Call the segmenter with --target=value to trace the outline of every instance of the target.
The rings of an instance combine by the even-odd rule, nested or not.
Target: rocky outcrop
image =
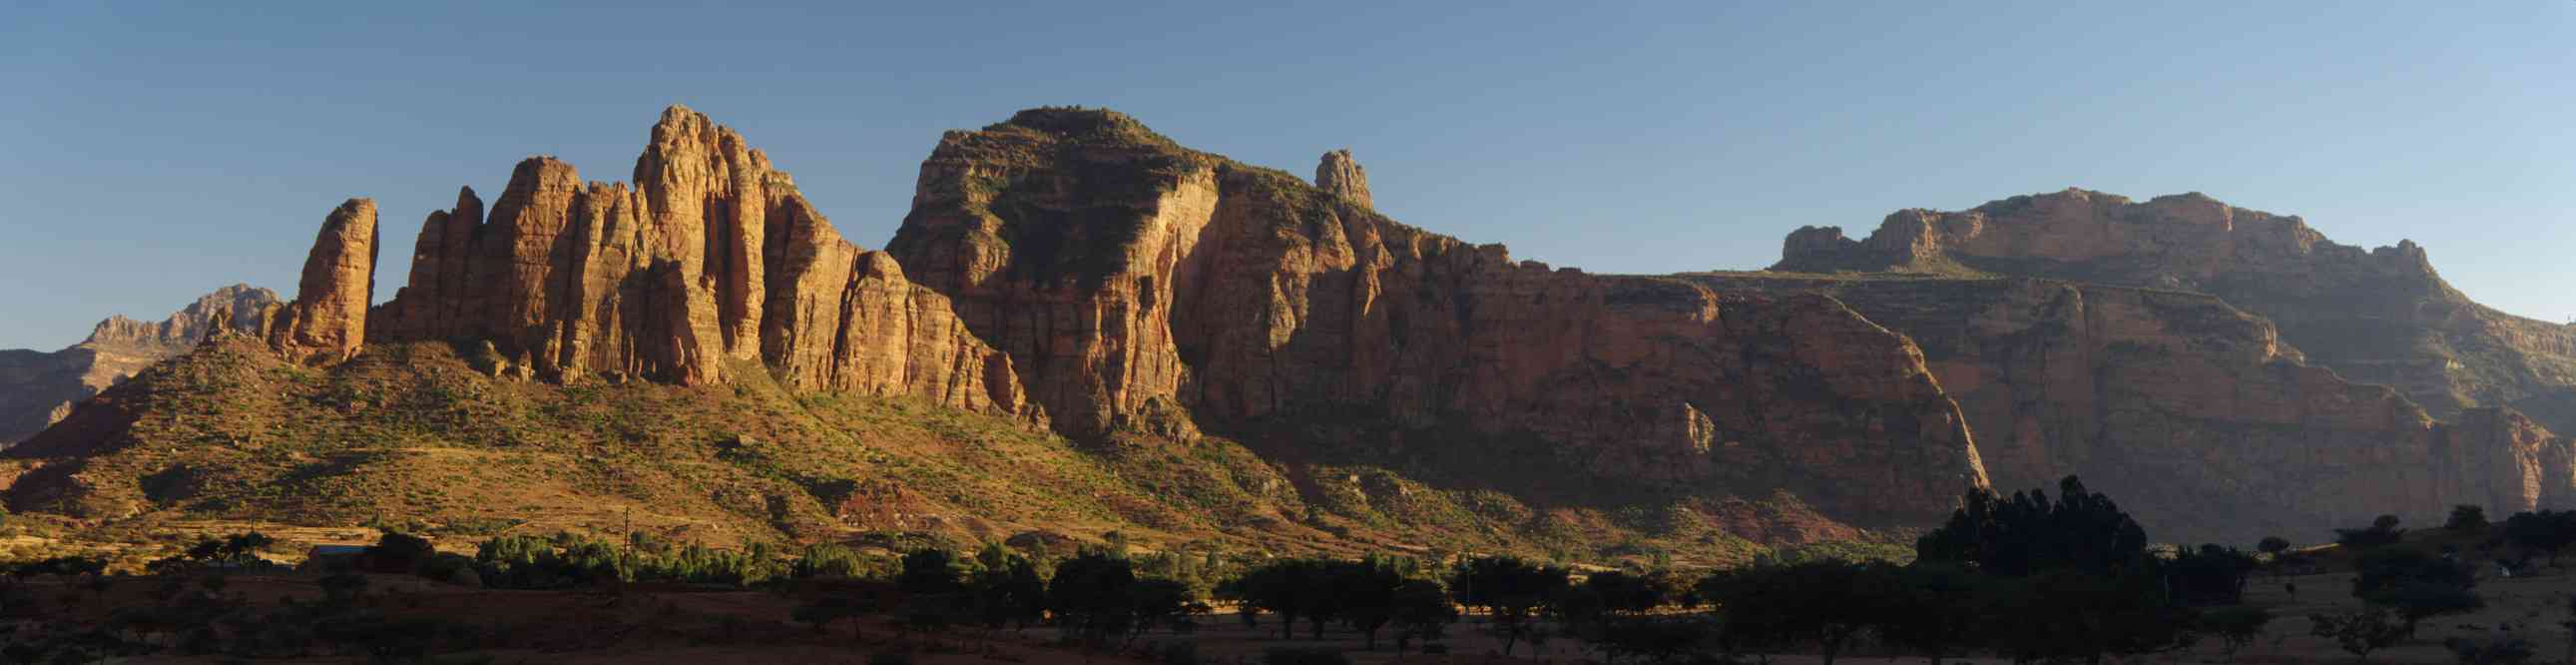
[[[1348,200],[1364,208],[1373,208],[1373,199],[1365,170],[1353,158],[1349,150],[1339,149],[1324,154],[1317,167],[1313,182],[1316,187],[1325,192]]]
[[[2560,403],[2543,397],[2576,387],[2576,328],[2507,315],[2471,301],[2439,278],[2423,248],[2410,241],[2370,250],[2333,243],[2300,219],[2234,207],[2196,193],[2160,197],[2141,203],[2114,195],[2071,189],[2059,193],[2014,197],[1961,212],[1906,210],[1890,215],[1867,240],[1852,241],[1835,228],[1805,228],[1790,235],[1777,270],[1816,272],[1853,271],[2016,275],[2208,293],[2278,324],[2281,336],[2305,351],[2309,360],[2354,380],[2393,386],[2441,418],[2477,406]],[[2546,423],[2576,430],[2576,410],[2534,411]]]
[[[1983,461],[1998,487],[2043,487],[2066,474],[2081,474],[2089,485],[2119,497],[2154,534],[2196,540],[2245,543],[2266,535],[2323,538],[2328,527],[2362,524],[2379,514],[2396,513],[2416,522],[2438,520],[2450,505],[2475,503],[2500,513],[2569,505],[2570,443],[2508,410],[2470,409],[2445,425],[2390,388],[2347,381],[2328,369],[2303,364],[2303,353],[2283,342],[2271,323],[2208,295],[2033,279],[1807,278],[1778,275],[1692,275],[1712,288],[1829,295],[1918,343],[1946,392],[1958,400],[1977,436]]]
[[[83,342],[57,351],[0,350],[0,448],[24,439],[67,415],[73,405],[130,377],[155,362],[190,349],[217,327],[227,327],[240,332],[257,333],[261,314],[279,301],[269,290],[234,284],[209,294],[160,321],[139,321],[119,315],[101,321]]]
[[[1910,344],[1826,298],[1735,298],[1664,279],[1598,277],[1511,259],[1502,246],[1476,246],[1395,223],[1353,200],[1278,173],[1179,148],[1122,114],[1041,108],[979,132],[949,134],[925,164],[914,209],[888,250],[920,283],[949,297],[970,331],[1010,355],[1022,380],[1062,431],[1084,436],[1166,427],[1175,420],[1255,439],[1265,422],[1358,422],[1447,435],[1415,444],[1429,457],[1492,454],[1508,440],[1535,439],[1576,478],[1617,478],[1667,492],[1748,495],[1789,488],[1844,519],[1915,524],[1943,513],[1958,488],[1984,481],[1969,435]]]
[[[792,179],[733,131],[681,106],[665,111],[634,168],[634,184],[583,182],[572,165],[545,156],[522,161],[486,217],[472,189],[461,191],[456,209],[430,214],[419,234],[408,283],[374,313],[378,340],[489,342],[504,369],[558,382],[645,379],[695,385],[724,382],[742,359],[764,362],[794,387],[922,397],[959,408],[1003,412],[1041,421],[1043,414],[1029,408],[1006,357],[966,333],[942,297],[912,284],[893,261],[850,245],[800,195]]]
[[[793,389],[903,396],[1024,419],[1088,441],[1142,435],[1187,442],[1207,430],[1263,441],[1275,453],[1322,461],[1349,460],[1349,448],[1305,450],[1280,424],[1324,422],[1374,432],[1348,442],[1410,450],[1422,459],[1524,460],[1534,479],[1505,489],[1608,487],[1610,496],[1668,502],[1792,493],[1834,520],[1912,526],[1939,519],[1960,489],[1985,482],[1965,421],[1908,342],[1828,298],[1735,296],[1667,279],[1587,276],[1401,225],[1370,210],[1363,171],[1342,151],[1327,156],[1317,185],[1180,147],[1116,112],[1039,108],[977,132],[950,132],[924,163],[913,209],[885,252],[863,251],[842,238],[763,154],[702,115],[674,106],[653,129],[632,184],[583,182],[570,165],[543,156],[522,162],[486,216],[472,190],[423,223],[407,285],[357,327],[336,325],[350,233],[337,215],[315,254],[304,293],[277,326],[280,351],[336,357],[337,342],[450,342],[490,357],[495,372],[566,383],[637,378],[691,385],[773,377]]]
[[[303,267],[296,299],[276,311],[268,326],[272,346],[291,360],[301,362],[337,363],[355,356],[365,342],[369,305],[373,295],[373,277],[377,255],[377,208],[371,199],[349,199],[328,216]]]

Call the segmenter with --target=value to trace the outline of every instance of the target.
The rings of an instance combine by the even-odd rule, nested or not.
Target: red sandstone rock
[[[354,357],[365,343],[377,250],[377,211],[373,200],[360,198],[346,201],[328,216],[303,268],[296,300],[277,311],[269,332],[272,346],[295,362],[336,363]]]

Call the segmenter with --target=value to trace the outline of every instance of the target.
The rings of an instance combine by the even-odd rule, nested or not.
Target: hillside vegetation
[[[1709,565],[1746,561],[1771,549],[1734,533],[1779,544],[1877,538],[1836,525],[1812,530],[1760,529],[1761,524],[1822,521],[1788,498],[1727,504],[1531,505],[1507,493],[1449,482],[1438,488],[1381,467],[1267,462],[1236,442],[1209,436],[1183,440],[1126,434],[1089,446],[1004,418],[896,399],[840,394],[790,396],[754,362],[731,368],[744,381],[690,388],[642,382],[561,385],[495,377],[496,360],[439,343],[375,345],[351,362],[325,370],[284,363],[255,340],[222,338],[111,391],[44,436],[8,452],[20,472],[7,495],[12,512],[67,515],[76,534],[137,534],[203,524],[326,527],[396,524],[460,543],[504,533],[637,532],[692,542],[846,542],[899,550],[926,542],[966,546],[989,542],[1062,552],[1112,539],[1165,550],[1316,553],[1512,551],[1582,562],[1668,558]]]

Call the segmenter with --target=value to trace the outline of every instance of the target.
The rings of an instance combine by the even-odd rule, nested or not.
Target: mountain
[[[1997,201],[1963,212],[1899,210],[1865,240],[1851,240],[1837,227],[1806,227],[1789,234],[1781,261],[1768,272],[1690,275],[1711,287],[1828,294],[1918,343],[1946,391],[1960,401],[1998,486],[2035,486],[2070,472],[2123,499],[2157,533],[2213,534],[2237,543],[2268,534],[2314,534],[2324,525],[2363,524],[2382,512],[2435,520],[2448,505],[2468,503],[2504,512],[2576,505],[2576,450],[2552,431],[2571,415],[2548,400],[2566,393],[2575,364],[2569,327],[2513,317],[2474,303],[2442,281],[2414,242],[2370,250],[2335,244],[2299,219],[2233,207],[2196,193],[2135,202],[2116,195],[2072,189]]]
[[[2423,248],[2410,241],[2369,250],[2334,243],[2299,218],[2234,207],[2197,193],[2159,197],[2142,203],[2114,195],[2072,189],[2057,193],[2009,198],[1957,213],[1912,209],[1891,214],[1866,240],[1850,240],[1837,227],[1803,228],[1789,236],[1778,270],[1825,272],[1844,270],[1920,273],[1958,270],[2211,294],[2277,324],[2282,338],[2302,349],[2308,360],[2357,381],[2393,386],[2437,416],[2446,417],[2472,407],[2521,406],[2552,427],[2576,430],[2576,411],[2564,407],[2576,385],[2576,327],[2512,316],[2474,302],[2440,278]]]
[[[951,539],[1092,538],[1109,529],[1162,541],[1270,542],[1300,548],[1382,545],[1542,549],[1576,554],[1865,536],[1854,528],[1914,528],[1939,520],[1961,489],[1986,482],[1965,420],[1910,342],[1827,296],[1721,292],[1672,278],[1587,275],[1402,225],[1370,209],[1364,173],[1345,151],[1325,155],[1316,182],[1182,147],[1121,113],[1037,108],[978,131],[947,133],[923,165],[912,212],[883,252],[845,241],[765,154],[702,115],[674,106],[652,129],[629,183],[584,182],[571,165],[543,156],[521,162],[488,212],[471,188],[422,224],[407,281],[392,301],[365,309],[379,246],[375,205],[353,199],[326,217],[293,302],[97,398],[7,456],[19,459],[10,508],[90,517],[275,519],[328,524],[400,515],[450,525],[510,519],[595,528],[633,517],[705,533],[838,537],[900,529]]]
[[[99,322],[86,340],[59,351],[0,350],[0,448],[31,436],[68,414],[73,405],[131,376],[148,365],[192,348],[206,335],[214,322],[237,313],[259,312],[277,301],[272,291],[237,284],[211,292],[157,323],[137,321],[118,315]],[[241,317],[241,326],[256,326],[248,317]]]
[[[380,236],[376,205],[354,198],[326,215],[295,295],[91,401],[6,455],[10,509],[88,518],[270,520],[313,525],[403,518],[461,534],[492,528],[653,529],[692,537],[1097,542],[1344,551],[1461,548],[1614,559],[1661,551],[1726,562],[1770,544],[1901,537],[1943,519],[1964,487],[2043,487],[2070,473],[2116,496],[2159,538],[2243,543],[2269,534],[2310,538],[2390,512],[2421,522],[2463,502],[2500,512],[2576,505],[2576,444],[2551,432],[2576,400],[2569,328],[2498,314],[2449,288],[2413,243],[2367,251],[2334,244],[2302,222],[2186,194],[2140,202],[2084,190],[2009,199],[1964,212],[1898,211],[1865,241],[1815,226],[1791,233],[1773,270],[1650,276],[1587,274],[1405,225],[1374,210],[1366,172],[1346,149],[1324,153],[1311,180],[1189,149],[1114,111],[1046,107],[942,138],[923,162],[911,211],[882,251],[847,241],[764,152],[701,114],[674,106],[651,128],[628,182],[596,182],[550,156],[522,160],[489,208],[471,187],[423,221],[398,295],[371,308]]]

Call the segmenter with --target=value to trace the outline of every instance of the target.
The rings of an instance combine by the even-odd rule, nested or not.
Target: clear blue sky
[[[467,183],[492,196],[520,157],[555,153],[596,179],[623,179],[661,106],[681,101],[738,128],[786,170],[855,243],[881,247],[905,212],[918,165],[944,129],[981,127],[1029,105],[1076,104],[1120,108],[1187,145],[1305,174],[1323,150],[1350,146],[1370,170],[1380,209],[1412,224],[1602,273],[1767,266],[1787,231],[1807,223],[1865,231],[1899,207],[1961,208],[2012,195],[2080,186],[2140,197],[2196,190],[2248,207],[2301,215],[2339,241],[2370,246],[2417,239],[2455,285],[2505,310],[2557,321],[2576,313],[2567,255],[2576,234],[2576,1],[2519,0],[2467,3],[1728,3],[1448,6],[1041,3],[909,3],[897,10],[839,4],[760,10],[360,3],[28,4],[0,7],[0,347],[60,348],[111,312],[155,317],[218,285],[244,281],[289,293],[321,218],[344,197],[373,196],[386,212],[380,301],[401,281],[418,221]]]

